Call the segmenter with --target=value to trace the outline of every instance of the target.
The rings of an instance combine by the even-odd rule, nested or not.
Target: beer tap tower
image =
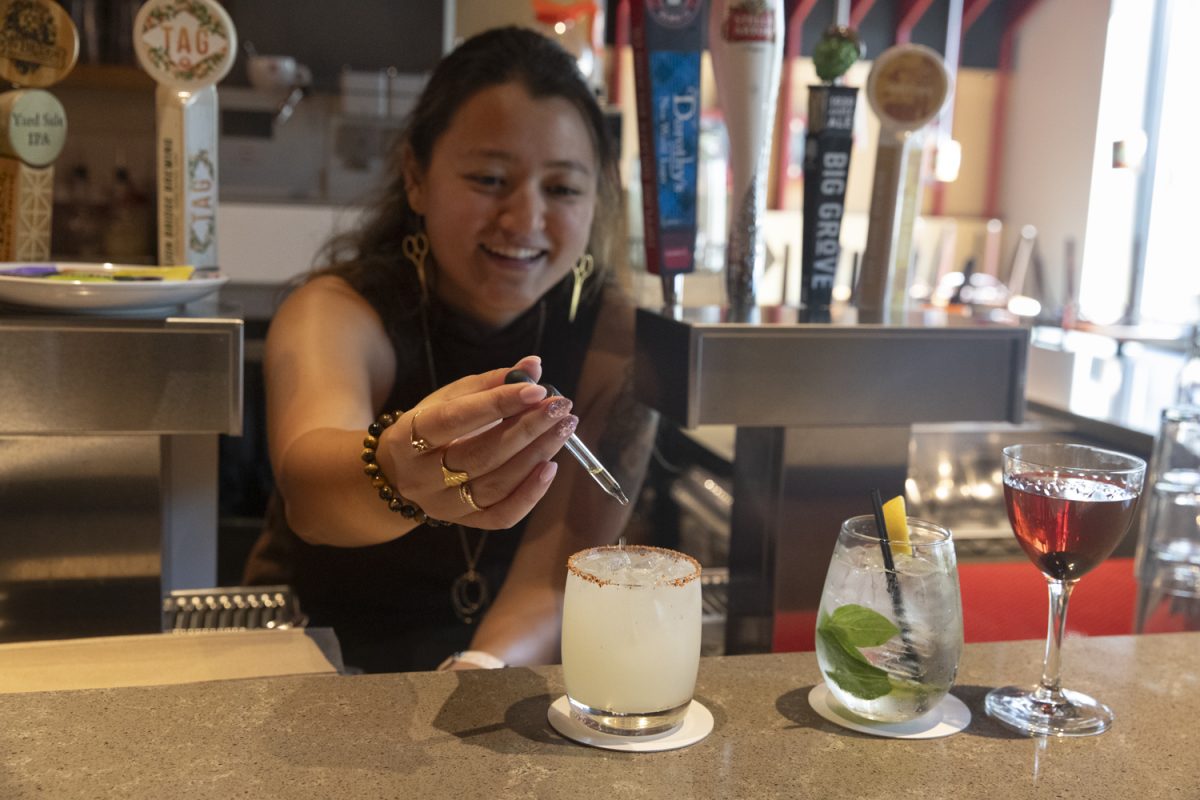
[[[725,453],[733,473],[726,652],[770,651],[780,631],[813,625],[836,533],[843,519],[869,512],[872,487],[889,496],[905,492],[912,424],[927,422],[1022,420],[1028,330],[967,320],[896,319],[890,324],[849,324],[837,313],[831,321],[801,320],[795,308],[755,306],[754,278],[762,253],[760,208],[763,150],[769,138],[779,71],[763,68],[772,61],[765,32],[781,28],[777,5],[760,0],[713,0],[709,35],[720,99],[730,131],[734,200],[726,269],[730,308],[638,309],[634,380],[637,398],[682,427],[734,426],[732,453]],[[887,245],[863,281],[885,279],[882,292],[872,283],[867,311],[882,315],[894,244],[892,237],[905,132],[919,128],[941,108],[947,88],[938,66],[920,55],[878,60],[867,95],[886,124],[879,154],[885,165],[872,202],[871,235]],[[827,104],[822,130],[812,126],[810,140],[828,137],[817,153],[833,153],[829,167],[849,166],[848,129],[853,113],[853,89],[831,86],[812,102]],[[836,61],[857,55],[854,39],[840,30],[831,44]],[[805,217],[837,197],[811,198],[817,176],[806,169]],[[808,300],[814,310],[825,303],[812,289],[826,290],[828,280],[810,284]],[[840,202],[825,221],[840,221]],[[829,189],[844,189],[831,174]],[[738,36],[762,48],[752,52]]]
[[[237,39],[233,23],[227,12],[215,0],[149,0],[140,9],[134,23],[134,46],[140,65],[158,84],[155,95],[156,105],[158,198],[158,259],[161,266],[188,264],[198,269],[217,267],[218,141],[218,111],[216,85],[228,72],[235,59]]]
[[[65,78],[75,64],[79,50],[78,32],[63,7],[49,0],[0,0],[0,77],[17,87],[0,95],[0,261],[47,261],[51,253],[50,235],[53,204],[54,163],[65,144],[67,126],[65,110],[57,98],[43,89]]]

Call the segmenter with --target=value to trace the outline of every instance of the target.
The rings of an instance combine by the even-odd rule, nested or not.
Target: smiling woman
[[[536,32],[507,27],[477,35],[452,52],[434,71],[397,146],[389,182],[360,230],[329,243],[327,264],[295,290],[278,310],[269,332],[265,357],[270,455],[279,492],[269,508],[267,526],[247,565],[247,583],[291,583],[313,624],[334,627],[349,665],[373,671],[543,663],[556,660],[567,555],[588,546],[616,541],[630,510],[609,498],[575,462],[557,456],[573,432],[595,449],[628,494],[636,496],[653,440],[654,416],[631,398],[633,308],[614,278],[611,214],[617,210],[615,160],[600,110],[570,55]],[[562,397],[538,385],[504,383],[513,367],[556,386]]]
[[[415,211],[424,216],[434,258],[439,265],[436,295],[446,305],[496,327],[504,327],[568,274],[585,250],[596,205],[598,160],[586,123],[567,101],[556,97],[534,98],[522,84],[510,82],[482,90],[463,105],[438,143],[426,170],[409,157],[405,168],[407,194]]]

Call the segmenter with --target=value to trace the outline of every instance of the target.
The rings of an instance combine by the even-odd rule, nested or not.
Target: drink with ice
[[[962,615],[955,555],[949,531],[926,521],[909,518],[910,545],[891,544],[894,572],[886,568],[873,516],[849,518],[842,526],[826,578],[818,615],[816,649],[819,666],[831,694],[854,715],[881,722],[905,722],[927,713],[942,700],[953,684],[963,645]]]
[[[689,556],[662,548],[630,546],[593,548],[570,556],[564,602],[562,640],[563,673],[572,715],[586,725],[605,732],[626,735],[644,735],[670,730],[681,722],[692,699],[699,661],[701,628],[700,565]]]

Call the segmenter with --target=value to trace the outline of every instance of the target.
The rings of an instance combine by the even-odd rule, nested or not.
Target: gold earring
[[[594,258],[589,254],[583,254],[572,268],[574,279],[569,314],[569,321],[573,323],[576,317],[577,310],[584,284],[594,271]]]
[[[423,301],[428,301],[429,297],[428,284],[425,267],[425,263],[429,250],[429,241],[427,236],[422,230],[405,236],[402,241],[402,248],[404,255],[408,258],[415,268],[418,276]]]

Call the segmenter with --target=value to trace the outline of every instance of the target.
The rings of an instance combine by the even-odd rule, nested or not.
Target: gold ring
[[[444,461],[445,451],[443,451],[441,458],[441,469],[445,486],[452,488],[465,484],[470,480],[469,474],[465,471],[455,471],[450,469],[446,466]]]
[[[473,498],[471,488],[469,483],[462,483],[458,488],[459,496],[463,503],[470,507],[473,511],[480,512],[485,509],[480,507]]]
[[[430,442],[419,435],[416,428],[416,421],[423,409],[415,409],[410,425],[410,443],[412,448],[418,453],[422,453],[433,448],[433,446]]]

